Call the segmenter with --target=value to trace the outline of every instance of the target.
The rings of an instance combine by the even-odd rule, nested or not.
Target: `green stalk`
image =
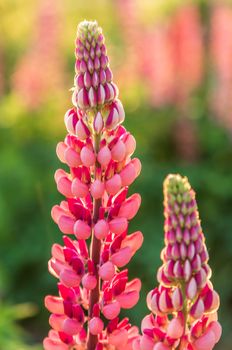
[[[97,283],[94,289],[90,291],[89,304],[89,309],[88,314],[89,320],[92,316],[93,308],[96,303],[98,303],[100,295],[100,282],[97,270],[97,266],[98,266],[100,262],[101,240],[98,240],[95,236],[93,230],[92,231],[91,244],[91,248],[90,257],[93,262],[96,269],[96,273]],[[97,222],[99,217],[99,211],[101,204],[101,199],[93,199],[93,214],[92,221],[94,225]],[[96,345],[98,340],[98,335],[93,335],[88,331],[87,346],[87,350],[95,350]],[[97,155],[99,149],[100,141],[100,135],[94,135],[94,146],[95,154]],[[96,159],[95,167],[95,171],[94,180],[96,177],[96,172],[99,165]]]

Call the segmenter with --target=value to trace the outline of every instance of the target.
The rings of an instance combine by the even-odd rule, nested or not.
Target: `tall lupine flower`
[[[158,271],[157,278],[159,283],[158,287],[149,292],[147,299],[147,306],[153,312],[142,320],[142,330],[143,334],[140,339],[135,340],[133,346],[134,350],[211,350],[218,341],[221,335],[221,327],[217,320],[217,310],[219,306],[219,297],[210,281],[211,272],[208,262],[208,254],[201,226],[194,192],[191,188],[187,178],[183,178],[179,175],[169,175],[164,183],[165,248],[161,251],[161,257],[163,264]]]
[[[52,257],[49,262],[49,270],[58,280],[59,296],[47,296],[44,303],[51,314],[49,321],[52,328],[44,342],[44,350],[74,350],[132,349],[132,342],[138,335],[137,328],[131,326],[128,319],[119,320],[119,310],[132,308],[138,301],[141,284],[139,279],[128,280],[128,270],[124,268],[141,245],[143,240],[142,232],[137,231],[128,235],[128,224],[138,211],[141,200],[138,193],[127,197],[128,187],[140,173],[141,166],[138,158],[130,159],[136,147],[135,138],[120,125],[124,119],[124,112],[122,104],[118,98],[118,90],[113,82],[102,31],[95,22],[83,21],[78,27],[76,43],[76,75],[74,80],[73,99],[74,108],[68,110],[65,116],[65,123],[68,133],[64,141],[57,144],[57,154],[62,163],[68,164],[69,172],[60,169],[56,171],[55,176],[58,190],[65,198],[59,205],[55,205],[52,210],[52,217],[63,234],[63,246],[55,243],[52,248]]]

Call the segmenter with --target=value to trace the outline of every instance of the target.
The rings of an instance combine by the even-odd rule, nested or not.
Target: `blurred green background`
[[[35,0],[0,0],[0,242],[0,349],[14,350],[41,349],[41,342],[48,330],[48,313],[42,304],[45,294],[56,293],[56,281],[46,271],[52,243],[61,241],[61,234],[50,218],[51,207],[61,199],[53,180],[53,174],[60,165],[55,154],[56,143],[64,138],[63,114],[71,105],[70,100],[74,74],[74,43],[77,23],[84,19],[96,19],[104,30],[114,78],[120,89],[120,96],[126,111],[125,126],[135,135],[137,142],[136,156],[140,157],[143,167],[142,174],[130,190],[141,193],[143,200],[141,210],[131,225],[131,229],[142,230],[145,237],[144,245],[130,264],[130,274],[143,279],[143,288],[140,302],[130,313],[131,321],[138,324],[147,311],[145,303],[146,293],[156,285],[155,275],[160,263],[159,253],[163,245],[162,181],[168,173],[178,172],[187,176],[196,192],[202,223],[208,246],[213,274],[212,280],[221,297],[219,316],[223,327],[223,336],[216,350],[231,350],[232,298],[232,79],[232,5],[230,1],[132,0]]]

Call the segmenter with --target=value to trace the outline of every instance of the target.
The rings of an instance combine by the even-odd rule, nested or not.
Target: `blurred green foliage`
[[[13,350],[17,349],[22,350],[37,350],[40,348],[33,345],[25,344],[22,339],[26,337],[25,333],[16,323],[16,321],[21,320],[25,318],[33,316],[37,311],[33,304],[26,303],[24,304],[19,304],[14,306],[10,306],[6,304],[0,304],[0,311],[1,315],[0,320],[0,333],[1,349],[6,349]]]
[[[50,207],[61,200],[53,180],[53,174],[60,164],[55,155],[56,143],[64,137],[63,114],[69,105],[70,95],[68,90],[72,84],[74,59],[73,51],[76,23],[83,18],[96,18],[104,29],[109,44],[109,52],[112,57],[113,68],[117,68],[119,62],[123,60],[123,44],[119,24],[114,13],[113,1],[94,1],[94,7],[91,1],[66,1],[62,8],[63,14],[60,33],[62,43],[60,53],[64,62],[64,77],[63,91],[49,90],[45,101],[36,109],[29,109],[12,88],[12,77],[18,62],[29,47],[30,29],[36,16],[36,6],[34,2],[28,1],[10,0],[0,4],[1,14],[2,44],[4,72],[3,76],[4,84],[3,92],[0,98],[0,274],[0,349],[21,350],[34,349],[29,342],[39,343],[48,331],[48,314],[43,305],[43,299],[46,294],[56,293],[56,281],[47,273],[47,262],[50,256],[51,244],[61,241],[61,235],[57,227],[50,218]],[[183,158],[178,149],[174,133],[178,133],[178,110],[167,106],[161,109],[155,109],[150,107],[138,82],[133,91],[120,91],[127,115],[125,125],[137,139],[136,155],[141,159],[143,167],[142,174],[130,190],[140,192],[143,198],[141,209],[131,225],[130,230],[142,230],[145,238],[142,249],[137,253],[129,267],[130,274],[141,278],[143,282],[141,299],[137,306],[129,312],[131,321],[139,325],[140,321],[147,311],[145,303],[145,295],[156,283],[155,275],[160,263],[159,253],[163,246],[162,182],[167,174],[177,172],[187,176],[196,192],[203,229],[205,233],[210,256],[210,264],[214,273],[212,280],[221,297],[221,305],[219,316],[224,330],[223,339],[216,349],[230,350],[232,311],[232,214],[232,138],[228,131],[219,126],[210,116],[206,91],[207,87],[203,86],[194,93],[190,106],[192,121],[196,131],[198,156],[190,162]],[[34,307],[19,305],[26,302],[33,303],[38,309],[35,315]],[[146,3],[143,14],[145,19],[147,15]],[[24,345],[22,339],[27,341],[28,346]],[[27,320],[18,320],[25,317],[30,316]]]

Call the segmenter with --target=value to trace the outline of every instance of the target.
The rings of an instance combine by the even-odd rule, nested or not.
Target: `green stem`
[[[183,306],[182,310],[184,318],[184,329],[183,333],[185,336],[186,330],[188,327],[188,323],[187,325],[188,319],[188,299],[186,298],[186,294],[185,289],[186,291],[186,286],[184,282],[182,282],[180,286],[181,288],[182,295],[183,301]],[[181,341],[177,348],[177,350],[179,350],[181,345]]]
[[[100,280],[98,274],[97,268],[99,264],[100,260],[101,242],[101,241],[96,238],[93,231],[92,230],[91,247],[90,257],[93,262],[96,269],[96,273],[97,283],[96,287],[92,290],[90,291],[89,302],[89,309],[88,313],[89,319],[92,317],[93,309],[94,305],[99,302],[100,292]],[[97,222],[99,217],[99,210],[101,206],[101,199],[94,199],[93,202],[93,216],[92,218],[93,224]],[[97,346],[98,337],[97,335],[93,335],[88,331],[87,346],[87,350],[95,350],[96,344]],[[100,141],[100,135],[95,135],[94,140],[94,144],[95,154],[97,154],[99,149]],[[95,172],[94,179],[96,178],[96,173],[99,166],[98,162],[96,160],[95,168]]]

